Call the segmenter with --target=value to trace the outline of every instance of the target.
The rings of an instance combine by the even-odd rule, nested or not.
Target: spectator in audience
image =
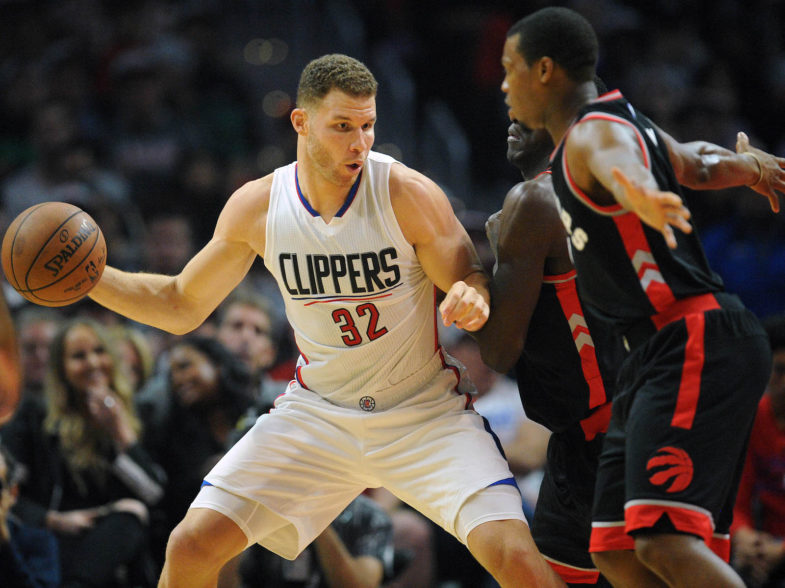
[[[154,365],[153,351],[150,343],[144,332],[138,328],[125,324],[119,324],[110,327],[110,331],[115,340],[121,367],[133,391],[138,392],[153,375]]]
[[[162,494],[160,471],[138,442],[140,427],[132,403],[132,393],[120,370],[108,337],[102,326],[90,320],[77,317],[64,324],[53,338],[46,383],[47,409],[43,427],[28,428],[31,422],[14,420],[1,430],[3,441],[27,471],[14,512],[26,523],[50,529],[58,539],[63,586],[105,586],[115,581],[120,568],[132,570],[144,569],[148,515],[148,507],[158,501]]]
[[[60,567],[56,539],[50,531],[25,524],[10,511],[18,496],[21,470],[16,461],[4,446],[0,443],[0,578],[5,588],[58,588],[60,584]]]
[[[769,336],[773,357],[772,371],[766,393],[761,400],[750,438],[746,460],[734,510],[732,533],[732,563],[750,586],[781,586],[785,579],[785,314],[769,318],[764,324]]]
[[[163,561],[165,544],[169,533],[184,515],[199,489],[204,476],[225,451],[231,435],[241,417],[253,406],[250,374],[243,363],[215,338],[190,335],[176,340],[167,353],[166,386],[162,389],[155,385],[154,379],[137,397],[139,413],[145,428],[144,442],[153,457],[167,473],[167,483],[153,531],[153,547],[155,555]]]
[[[15,313],[15,321],[20,351],[23,383],[23,402],[31,401],[40,407],[41,411],[45,411],[44,384],[49,358],[51,343],[63,319],[61,314],[53,309],[34,305],[26,305]]]
[[[240,286],[220,306],[218,312],[217,338],[246,365],[253,377],[254,395],[259,410],[265,412],[271,408],[275,398],[285,390],[285,383],[270,379],[267,375],[268,371],[275,363],[277,354],[275,326],[270,303],[267,299],[250,289]]]

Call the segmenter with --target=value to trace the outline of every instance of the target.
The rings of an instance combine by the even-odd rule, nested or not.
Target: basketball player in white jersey
[[[444,354],[437,338],[435,296],[437,289],[447,293],[439,308],[443,323],[469,330],[480,329],[489,316],[488,282],[471,242],[441,189],[430,179],[386,156],[370,151],[374,139],[376,80],[362,63],[342,55],[328,55],[312,61],[302,73],[291,121],[298,135],[297,161],[238,189],[226,203],[210,242],[176,276],[129,274],[108,266],[91,296],[101,304],[132,319],[180,334],[197,327],[242,279],[258,254],[279,283],[301,355],[294,378],[269,414],[263,415],[208,475],[188,513],[170,536],[160,586],[215,586],[221,566],[254,542],[292,560],[365,488],[383,486],[456,536],[503,587],[564,586],[536,550],[522,512],[521,498],[507,464],[482,417],[471,409],[468,383],[460,381],[460,366]]]

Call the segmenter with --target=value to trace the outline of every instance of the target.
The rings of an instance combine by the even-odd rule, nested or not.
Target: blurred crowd
[[[372,2],[297,0],[246,2],[139,0],[117,3],[96,0],[0,1],[0,230],[25,208],[48,199],[75,203],[94,217],[106,235],[110,265],[173,275],[206,240],[227,197],[243,183],[294,159],[294,137],[288,120],[296,74],[308,59],[335,50],[323,37],[394,51],[412,75],[422,102],[437,96],[452,108],[471,147],[471,197],[453,202],[482,253],[486,215],[499,208],[506,190],[521,178],[501,150],[508,119],[500,90],[500,52],[508,25],[546,2],[478,2],[383,0]],[[3,280],[23,365],[23,401],[13,421],[0,427],[0,574],[8,573],[5,545],[13,537],[15,563],[24,563],[18,586],[153,586],[161,564],[166,537],[195,495],[206,471],[281,393],[292,375],[297,353],[276,287],[259,261],[244,282],[197,332],[178,338],[125,320],[87,301],[56,310],[28,305]],[[678,140],[706,139],[732,149],[737,129],[747,131],[754,145],[785,155],[785,3],[768,1],[624,2],[617,0],[576,0],[565,3],[587,15],[603,39],[600,72],[609,88],[618,88]],[[785,217],[733,191],[688,195],[711,265],[761,318],[785,314]],[[372,492],[334,525],[352,553],[384,559],[386,586],[494,586],[457,542],[383,492]],[[477,407],[499,434],[531,509],[535,500],[548,435],[525,418],[513,381],[484,367],[474,341],[446,332],[447,349],[465,363],[478,388]],[[766,535],[740,535],[738,563],[758,586],[782,560],[783,510],[771,510],[778,525],[761,525],[754,483],[746,496],[754,503],[744,525]],[[255,550],[232,571],[226,585],[257,585],[259,565],[290,578],[304,578],[318,561],[318,547],[307,564],[271,563]],[[318,27],[344,22],[363,24],[359,38]],[[771,389],[782,392],[783,368],[776,349]],[[785,501],[781,475],[765,488]],[[403,161],[418,167],[418,153],[401,153]],[[764,564],[760,545],[770,548]]]

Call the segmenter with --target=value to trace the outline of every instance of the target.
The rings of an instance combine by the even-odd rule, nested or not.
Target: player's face
[[[251,305],[239,304],[234,304],[227,311],[218,330],[218,339],[254,372],[269,368],[275,359],[275,350],[271,337],[272,327],[270,318],[265,312]]]
[[[174,348],[170,353],[170,378],[172,389],[182,405],[188,407],[202,403],[216,396],[218,392],[218,369],[207,355],[190,346],[182,345]]]
[[[65,335],[63,356],[65,378],[71,387],[82,392],[96,388],[106,388],[110,386],[113,366],[112,359],[107,349],[93,330],[88,325],[76,325]]]
[[[508,106],[510,119],[520,121],[530,128],[540,128],[542,124],[537,124],[538,117],[536,112],[533,88],[535,76],[533,72],[517,49],[520,35],[517,34],[506,39],[502,57],[502,63],[505,73],[501,88],[506,95],[505,102]]]
[[[553,149],[553,143],[549,134],[545,129],[532,130],[515,119],[508,128],[507,147],[507,159],[514,165],[528,178],[541,171],[541,168]]]
[[[374,141],[374,127],[376,120],[376,105],[374,96],[364,97],[354,97],[338,90],[331,90],[317,106],[308,108],[306,144],[306,148],[309,161],[322,176],[333,183],[351,185],[360,173]]]

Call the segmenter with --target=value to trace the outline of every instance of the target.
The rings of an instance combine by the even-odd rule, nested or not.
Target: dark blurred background
[[[468,228],[480,231],[487,215],[500,207],[507,189],[521,177],[505,160],[507,116],[502,97],[500,55],[507,29],[515,20],[547,4],[570,6],[585,15],[597,29],[601,45],[600,74],[610,89],[617,88],[678,140],[705,139],[733,149],[737,130],[745,130],[754,145],[785,156],[785,2],[774,0],[654,0],[650,1],[576,0],[572,2],[420,0],[259,0],[199,1],[131,0],[124,2],[90,0],[20,1],[0,0],[0,227],[2,231],[21,210],[39,201],[66,200],[82,206],[100,222],[107,236],[110,263],[123,268],[173,272],[208,238],[224,201],[239,185],[295,158],[295,136],[288,119],[299,73],[307,61],[326,52],[345,52],[366,62],[380,81],[376,148],[432,176],[445,189]],[[785,311],[785,216],[770,214],[765,200],[742,188],[715,193],[687,194],[712,265],[756,313],[763,316]]]

